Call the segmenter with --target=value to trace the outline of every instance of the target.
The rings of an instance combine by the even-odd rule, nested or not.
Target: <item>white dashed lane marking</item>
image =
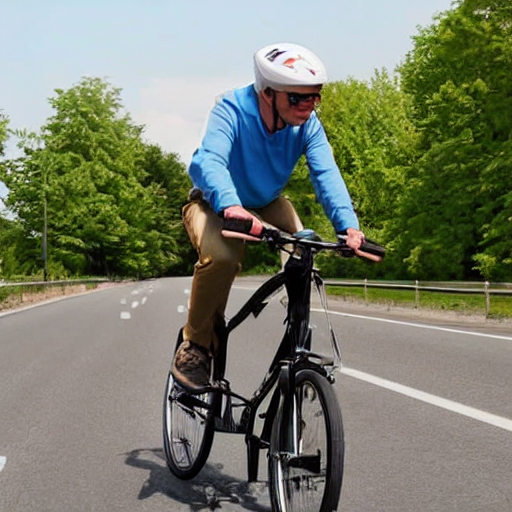
[[[4,456],[0,456],[0,471],[2,471],[5,466],[6,462],[6,457]]]
[[[144,305],[147,301],[147,295],[143,295],[140,300],[132,300],[130,301],[126,298],[120,299],[120,304],[124,306],[129,305],[131,309],[137,309],[140,305]],[[146,290],[142,289],[136,289],[131,291],[129,295],[136,296],[146,291],[150,294],[153,292],[152,285]],[[131,313],[127,311],[120,311],[120,318],[123,320],[127,320],[131,319]]]

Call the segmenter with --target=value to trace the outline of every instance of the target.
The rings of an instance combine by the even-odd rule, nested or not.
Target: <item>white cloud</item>
[[[149,142],[159,144],[165,151],[178,153],[182,161],[188,164],[194,151],[198,147],[207,115],[214,104],[216,97],[226,91],[249,83],[251,79],[243,79],[226,76],[203,79],[196,77],[166,78],[152,79],[150,83],[140,90],[137,107],[131,109],[131,114],[135,123],[145,125],[144,137]]]

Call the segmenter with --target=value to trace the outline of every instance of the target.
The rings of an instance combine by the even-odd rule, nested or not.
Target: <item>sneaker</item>
[[[207,350],[193,342],[189,341],[183,341],[179,346],[175,354],[171,370],[173,375],[180,384],[193,389],[200,389],[206,386],[210,383],[211,357]]]

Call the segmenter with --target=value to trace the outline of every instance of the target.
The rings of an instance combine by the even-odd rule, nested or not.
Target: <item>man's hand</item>
[[[352,249],[356,250],[360,248],[361,244],[364,242],[365,238],[364,234],[360,231],[354,228],[348,228],[346,231],[347,235],[346,240],[347,245]]]
[[[347,245],[352,248],[357,256],[366,258],[376,262],[382,261],[383,257],[378,255],[363,251],[360,250],[361,246],[366,240],[364,234],[360,231],[354,228],[348,228],[346,231],[347,235],[345,240]]]
[[[234,205],[223,210],[223,217],[227,220],[238,220],[242,221],[241,224],[246,223],[246,228],[239,231],[233,231],[225,229],[222,230],[222,235],[231,238],[240,238],[253,241],[261,241],[261,234],[264,227],[261,221],[254,215],[241,206],[237,205]]]

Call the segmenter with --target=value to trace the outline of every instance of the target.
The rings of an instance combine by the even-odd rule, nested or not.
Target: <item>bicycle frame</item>
[[[290,395],[295,387],[294,376],[300,369],[309,368],[319,372],[330,381],[334,381],[333,373],[341,364],[340,349],[328,317],[324,284],[318,272],[313,266],[314,248],[296,241],[296,249],[291,255],[283,270],[264,283],[251,297],[233,318],[226,325],[217,325],[217,334],[221,340],[219,352],[216,357],[214,372],[214,379],[219,386],[212,388],[217,394],[212,413],[214,417],[215,431],[245,434],[247,449],[248,473],[248,481],[252,482],[257,480],[260,449],[268,449],[273,419],[282,399],[284,404],[292,402]],[[285,285],[288,300],[286,327],[284,335],[275,356],[263,381],[250,400],[231,391],[229,382],[224,379],[228,337],[230,332],[243,322],[251,314],[257,316],[267,304],[266,300]],[[326,314],[334,357],[330,358],[311,352],[312,334],[310,324],[310,298],[312,281],[316,287]],[[264,420],[260,436],[254,433],[257,412],[264,401],[271,392],[273,393],[266,411],[262,416]],[[233,409],[237,406],[245,407],[239,423],[234,420]],[[242,402],[233,406],[232,398]],[[290,446],[290,454],[295,449]]]

